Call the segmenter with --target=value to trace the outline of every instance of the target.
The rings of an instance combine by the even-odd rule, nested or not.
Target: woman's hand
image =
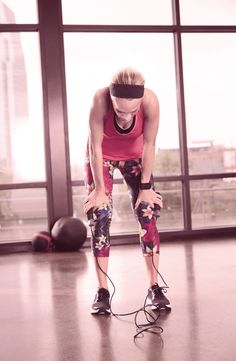
[[[151,207],[154,207],[155,204],[157,204],[161,207],[159,208],[163,208],[163,199],[161,195],[156,192],[152,189],[147,189],[149,190],[140,190],[139,193],[135,206],[135,209],[137,209],[140,203],[143,202],[149,203]]]
[[[95,189],[89,194],[89,195],[85,201],[84,204],[84,212],[86,213],[92,208],[97,208],[103,204],[110,205],[110,201],[108,196],[106,195],[104,191],[99,191]]]

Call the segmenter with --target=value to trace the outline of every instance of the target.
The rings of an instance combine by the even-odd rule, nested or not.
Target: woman
[[[86,174],[85,181],[87,186],[88,194],[84,207],[86,213],[93,210],[95,225],[92,237],[92,247],[95,258],[95,264],[98,281],[98,289],[92,307],[91,313],[105,313],[110,311],[108,284],[106,275],[108,266],[110,244],[109,231],[112,214],[112,190],[114,169],[119,169],[128,188],[131,196],[132,204],[140,226],[140,242],[146,265],[150,283],[148,293],[153,309],[169,307],[169,301],[163,293],[163,288],[158,286],[157,279],[158,275],[156,270],[158,266],[160,240],[156,225],[157,211],[163,206],[161,195],[155,192],[152,174],[152,169],[155,157],[155,144],[159,123],[159,102],[153,91],[144,87],[145,80],[140,72],[131,68],[126,68],[121,70],[113,76],[110,86],[99,90],[95,93],[89,119],[89,137],[86,161]]]

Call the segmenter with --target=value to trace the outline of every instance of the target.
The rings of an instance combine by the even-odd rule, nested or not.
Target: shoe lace
[[[163,286],[155,285],[157,286],[153,287],[153,291],[155,296],[163,296],[163,293],[167,293],[167,288],[169,287]]]

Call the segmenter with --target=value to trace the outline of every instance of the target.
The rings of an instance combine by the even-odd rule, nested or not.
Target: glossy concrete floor
[[[146,333],[135,341],[133,337],[136,332],[133,315],[121,318],[101,316],[97,317],[90,315],[90,306],[96,290],[96,284],[92,258],[89,249],[84,249],[77,253],[56,253],[42,254],[24,253],[0,255],[0,361],[21,361],[25,360],[44,361],[154,361],[236,361],[236,239],[210,240],[168,243],[162,243],[160,270],[169,286],[168,295],[172,305],[172,311],[168,313],[163,312],[156,323],[164,329],[162,334]],[[116,292],[113,302],[113,311],[119,313],[132,311],[142,307],[146,295],[147,281],[143,260],[138,246],[113,246],[109,273],[116,286]],[[140,315],[140,322],[145,321],[144,316]]]

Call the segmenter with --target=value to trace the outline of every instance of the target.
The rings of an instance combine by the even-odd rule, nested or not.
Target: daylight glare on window
[[[226,171],[233,172],[236,168],[236,124],[235,120],[236,116],[235,104],[236,78],[235,66],[236,60],[236,34],[183,34],[183,54],[184,74],[186,118],[188,133],[189,163],[191,173],[220,173]],[[197,162],[197,158],[201,157],[201,162]]]
[[[63,20],[64,24],[98,24],[141,25],[157,25],[172,24],[172,19],[171,0],[145,0],[147,1],[139,0],[125,0],[115,1],[103,0],[99,1],[99,9],[96,0],[89,0],[81,2],[73,0],[62,0],[63,16]]]

